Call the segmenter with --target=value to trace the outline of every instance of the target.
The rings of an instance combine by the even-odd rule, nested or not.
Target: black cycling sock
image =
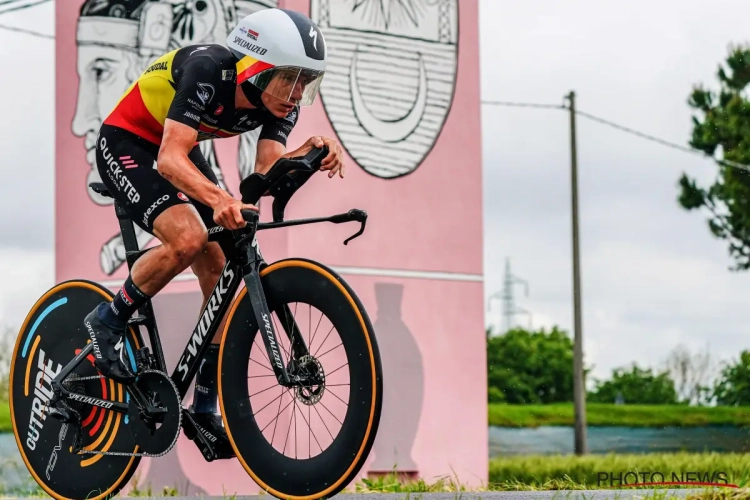
[[[134,284],[130,274],[113,300],[109,303],[100,304],[98,311],[99,319],[106,325],[114,329],[125,330],[128,320],[138,308],[144,304],[150,297],[144,293]]]
[[[217,379],[216,381],[219,350],[219,344],[212,343],[209,347],[205,357],[202,362],[196,378],[193,403],[194,413],[216,413],[218,404]]]

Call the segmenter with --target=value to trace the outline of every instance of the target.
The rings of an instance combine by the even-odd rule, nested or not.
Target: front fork
[[[256,321],[275,375],[279,384],[285,387],[297,386],[302,380],[297,369],[297,361],[308,355],[309,352],[288,304],[284,304],[276,309],[277,315],[281,321],[282,327],[290,341],[291,346],[290,359],[285,366],[283,357],[261,282],[260,271],[265,265],[256,243],[255,237],[258,221],[257,214],[247,223],[248,235],[237,243],[241,247],[244,242],[244,254],[243,277]],[[252,240],[253,244],[247,244],[247,240]]]

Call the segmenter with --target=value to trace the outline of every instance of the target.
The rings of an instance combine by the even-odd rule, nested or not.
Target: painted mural
[[[367,172],[380,178],[393,178],[411,173],[419,166],[435,144],[452,103],[457,69],[459,0],[311,0],[311,18],[317,22],[331,48],[327,72],[321,88],[321,96],[327,114],[343,146],[354,160]]]
[[[303,109],[288,146],[295,149],[311,135],[324,135],[339,140],[348,155],[346,179],[315,178],[290,204],[288,218],[329,215],[357,206],[370,214],[365,237],[344,246],[340,243],[357,229],[340,225],[314,225],[263,232],[258,240],[270,261],[293,256],[317,259],[341,273],[360,297],[375,327],[383,359],[385,393],[380,428],[363,475],[397,471],[431,480],[454,470],[467,485],[487,480],[486,387],[482,387],[484,346],[481,240],[481,164],[477,0],[66,0],[57,4],[56,109],[56,279],[86,278],[117,287],[128,271],[111,200],[88,190],[88,182],[99,181],[93,150],[99,126],[124,92],[154,58],[187,44],[223,43],[228,30],[239,18],[261,9],[279,7],[303,11],[319,24],[326,38],[330,60],[320,93],[314,105]],[[176,487],[184,495],[258,494],[259,489],[236,460],[206,463],[193,443],[181,435],[173,451],[160,459],[143,459],[133,482],[160,490],[162,486]],[[186,272],[172,289],[162,291],[153,301],[168,366],[174,367],[203,300],[196,283]],[[201,142],[201,148],[223,187],[238,196],[238,182],[253,172],[258,129],[238,138]],[[159,242],[134,225],[141,249]],[[432,224],[438,207],[445,215],[439,224]],[[463,175],[456,177],[453,165],[464,163]],[[458,372],[445,366],[464,366]]]

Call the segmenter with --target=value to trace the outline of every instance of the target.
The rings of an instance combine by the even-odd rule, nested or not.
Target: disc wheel
[[[109,290],[96,283],[85,280],[72,280],[55,285],[39,299],[26,317],[15,344],[10,373],[10,409],[13,431],[21,457],[33,478],[52,497],[58,499],[101,499],[113,496],[128,482],[140,462],[140,457],[88,454],[73,454],[74,427],[44,413],[45,405],[52,393],[50,380],[91,340],[83,323],[83,318],[101,302],[111,300],[113,295]],[[84,450],[135,453],[138,449],[127,427],[129,419],[124,414],[68,400],[69,406],[79,412],[81,419],[81,443]],[[67,388],[91,396],[127,403],[130,397],[122,385],[108,379],[76,380],[72,378],[100,375],[93,365],[93,355],[89,355],[63,383]],[[135,371],[134,351],[144,346],[140,333],[130,327],[126,344],[132,367]]]
[[[263,490],[279,498],[316,500],[330,497],[341,491],[358,474],[372,447],[378,428],[382,403],[382,371],[379,351],[371,323],[360,301],[350,287],[330,269],[309,260],[291,259],[274,263],[261,271],[261,278],[283,362],[287,369],[309,380],[301,387],[286,388],[280,385],[273,374],[271,362],[261,337],[246,288],[242,289],[229,311],[219,357],[219,400],[228,436],[238,458],[246,471]],[[298,327],[296,336],[307,346],[309,355],[296,356],[285,327],[291,323],[284,310],[291,312]]]

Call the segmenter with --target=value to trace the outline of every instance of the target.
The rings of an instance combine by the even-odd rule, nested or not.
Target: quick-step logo
[[[234,276],[233,272],[230,268],[226,268],[219,280],[218,286],[215,289],[205,308],[200,320],[192,336],[187,348],[188,352],[184,353],[178,365],[178,369],[182,374],[182,380],[184,381],[188,373],[188,361],[197,355],[198,347],[203,344],[208,329],[214,319],[216,312],[223,301]],[[223,278],[227,278],[226,283]]]

